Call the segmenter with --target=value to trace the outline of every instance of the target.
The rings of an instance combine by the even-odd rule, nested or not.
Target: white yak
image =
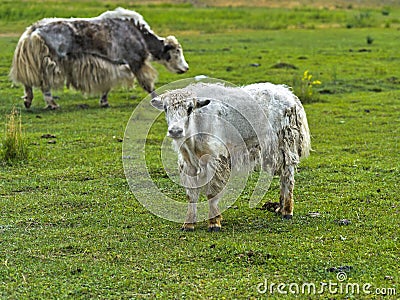
[[[227,87],[222,84],[196,83],[181,89],[169,91],[151,100],[152,106],[165,111],[168,128],[167,135],[171,138],[178,154],[178,160],[181,182],[185,187],[189,204],[185,221],[181,230],[192,231],[196,222],[196,206],[201,190],[206,194],[209,204],[209,231],[220,231],[222,218],[218,206],[218,202],[232,173],[250,172],[257,166],[273,175],[280,175],[280,211],[284,219],[291,219],[293,215],[293,195],[295,170],[301,158],[309,156],[310,146],[310,135],[305,111],[300,101],[286,86],[267,83],[260,83],[241,87]]]

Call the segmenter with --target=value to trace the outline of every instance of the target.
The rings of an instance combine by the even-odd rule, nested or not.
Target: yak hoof
[[[283,219],[287,220],[291,220],[293,217],[293,215],[283,215]]]
[[[155,98],[158,96],[156,92],[154,91],[153,91],[150,93],[153,100]]]
[[[264,210],[266,210],[272,212],[279,214],[281,210],[280,203],[276,202],[267,202],[259,209]]]
[[[55,110],[59,108],[59,105],[50,105],[50,104],[46,106],[45,109],[51,110]]]
[[[215,226],[214,227],[210,227],[208,228],[208,232],[220,232],[221,231],[221,227]]]
[[[181,231],[189,232],[193,232],[194,230],[194,224],[185,223],[181,228]]]
[[[221,231],[221,226],[222,217],[223,216],[219,215],[210,219],[209,218],[208,231],[211,232],[217,232]]]
[[[30,107],[32,103],[32,99],[34,99],[30,97],[25,95],[25,96],[22,97],[22,98],[24,101],[24,105],[26,108],[30,108]]]
[[[30,108],[31,104],[31,102],[25,100],[24,103],[25,108],[28,108],[26,109]]]
[[[110,107],[109,103],[101,103],[100,107],[101,105],[101,108],[109,108]]]

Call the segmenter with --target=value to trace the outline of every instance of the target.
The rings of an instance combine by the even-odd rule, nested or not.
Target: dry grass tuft
[[[22,130],[21,116],[14,106],[10,114],[6,116],[5,133],[4,140],[2,146],[1,156],[2,160],[8,163],[23,161],[28,158],[28,153]]]

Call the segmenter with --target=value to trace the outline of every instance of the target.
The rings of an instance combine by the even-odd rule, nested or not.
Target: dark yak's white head
[[[184,57],[182,47],[178,41],[174,36],[170,36],[163,38],[158,37],[139,13],[119,7],[112,11],[106,12],[99,16],[99,18],[103,19],[107,18],[118,19],[133,21],[136,27],[141,31],[146,42],[153,56],[153,59],[162,64],[171,72],[181,74],[186,72],[190,69]]]
[[[173,36],[169,36],[164,39],[164,46],[163,53],[160,60],[158,62],[162,64],[171,72],[181,74],[186,72],[190,69],[184,57],[182,48],[180,44],[177,39]]]
[[[201,99],[196,97],[192,94],[187,91],[171,91],[152,99],[151,102],[152,106],[160,110],[164,110],[166,117],[168,128],[167,136],[175,139],[179,139],[185,137],[188,129],[190,119],[196,109],[200,108],[209,104],[211,100],[207,99]]]

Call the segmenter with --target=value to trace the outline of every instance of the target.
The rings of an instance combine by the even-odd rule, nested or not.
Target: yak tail
[[[71,85],[76,89],[89,94],[95,94],[107,92],[112,88],[116,86],[122,86],[129,87],[133,85],[134,80],[134,76],[128,64],[124,63],[116,63],[99,56],[85,53],[66,61],[65,69],[67,70],[67,86]]]
[[[48,90],[51,88],[58,88],[63,86],[65,80],[64,71],[60,63],[52,57],[50,50],[40,35],[28,28],[21,37],[17,45],[14,55],[10,72],[10,76],[13,81],[17,83],[21,83],[27,86],[41,87],[44,90]]]
[[[280,146],[283,150],[284,157],[284,161],[286,165],[295,165],[299,163],[300,159],[308,156],[311,149],[310,135],[306,116],[305,112],[299,100],[296,99],[297,105],[291,107],[286,109],[284,113],[284,117],[282,120],[282,128],[280,133],[279,142]]]
[[[298,122],[300,128],[299,131],[299,146],[298,151],[300,158],[303,158],[308,157],[311,150],[311,138],[307,120],[306,115],[306,114],[303,108],[301,108],[297,113],[297,124]]]

